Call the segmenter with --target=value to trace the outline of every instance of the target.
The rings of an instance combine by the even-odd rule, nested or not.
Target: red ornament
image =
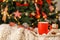
[[[51,0],[46,0],[49,5],[51,5]]]
[[[22,5],[24,6],[28,6],[30,4],[27,3],[25,4]]]
[[[24,2],[23,6],[28,6],[30,5],[26,2]]]
[[[32,18],[32,14],[28,15]]]
[[[35,16],[35,14],[36,13],[32,12],[30,13],[30,17]]]
[[[37,15],[40,15],[40,12],[38,7],[36,3],[35,2],[36,11]]]
[[[42,5],[43,5],[43,1],[42,0],[38,0],[37,3],[37,4]]]
[[[14,12],[14,17],[18,17],[18,19],[21,15],[21,13],[17,10],[18,11]]]
[[[43,18],[47,18],[47,15],[43,12],[42,11]]]
[[[11,27],[16,25],[15,24],[14,22],[10,22],[9,24]]]
[[[16,6],[24,6],[18,2],[16,2]]]
[[[37,19],[40,18],[40,12],[38,7],[36,3],[35,2],[36,12],[36,16],[35,16]]]
[[[35,14],[37,15],[35,16],[38,20],[40,17],[40,15]]]
[[[43,34],[47,34],[48,32],[48,22],[38,22],[38,32],[41,36]]]
[[[51,12],[55,9],[54,8],[51,4],[49,7],[49,8]]]

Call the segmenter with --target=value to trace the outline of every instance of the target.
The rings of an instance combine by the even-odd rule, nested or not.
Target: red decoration
[[[16,2],[16,6],[24,6],[18,2]]]
[[[46,0],[49,5],[51,5],[51,0]]]
[[[38,0],[37,3],[37,4],[42,5],[43,5],[43,1],[42,0]]]
[[[42,35],[43,34],[45,33],[46,35],[48,32],[48,22],[38,22],[38,33]]]
[[[32,14],[28,15],[32,18]]]
[[[40,15],[38,15],[34,16],[38,19],[40,18]]]
[[[14,17],[18,17],[18,19],[21,15],[21,13],[17,10],[18,11],[14,12]]]
[[[36,3],[35,2],[36,12],[38,15],[40,14],[39,9]]]
[[[23,6],[28,6],[30,5],[26,2],[24,2]]]
[[[24,6],[29,6],[29,4],[27,3],[25,4],[22,5]]]
[[[51,12],[54,10],[54,7],[50,5],[49,8]]]
[[[14,22],[10,22],[9,24],[11,27],[16,25],[15,24]]]
[[[24,4],[20,4],[20,2],[16,2],[16,6],[29,6],[29,4],[25,2]]]
[[[35,2],[36,12],[36,16],[34,17],[39,18],[40,18],[40,12],[38,7],[36,3]]]
[[[42,11],[43,18],[47,18],[47,15],[43,12]]]

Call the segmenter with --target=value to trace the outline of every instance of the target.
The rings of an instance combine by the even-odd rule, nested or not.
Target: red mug
[[[43,34],[45,33],[46,35],[48,32],[48,22],[38,22],[38,33],[42,35]]]

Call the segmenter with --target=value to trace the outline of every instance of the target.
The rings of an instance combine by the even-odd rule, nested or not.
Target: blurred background
[[[54,0],[57,1],[57,5],[55,6],[57,6],[57,10],[60,10],[60,0]]]

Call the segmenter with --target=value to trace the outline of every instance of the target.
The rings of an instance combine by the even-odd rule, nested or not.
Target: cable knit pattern
[[[18,28],[18,25],[12,26],[14,27],[9,26],[9,24],[3,24],[1,25],[0,26],[0,40],[60,40],[60,30],[56,29],[52,29],[48,34],[44,34],[40,35],[37,33],[37,30],[35,31],[30,30],[22,27]],[[57,33],[54,35],[50,33],[54,31],[55,32]]]
[[[6,40],[7,36],[11,33],[11,29],[8,25],[4,24],[3,24],[1,25],[0,26],[0,40]]]

